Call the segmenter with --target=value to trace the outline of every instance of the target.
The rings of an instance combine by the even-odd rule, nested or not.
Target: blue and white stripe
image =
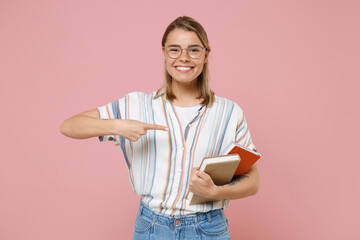
[[[190,205],[186,197],[191,168],[199,166],[203,157],[219,155],[231,142],[235,141],[251,149],[254,148],[242,109],[234,102],[217,96],[212,106],[205,106],[200,109],[197,117],[186,127],[182,126],[175,108],[172,103],[166,100],[163,95],[157,97],[155,92],[148,94],[140,92],[133,92],[118,100],[98,108],[101,119],[131,119],[153,124],[167,126],[170,131],[158,131],[150,130],[136,142],[132,142],[120,136],[108,136],[98,137],[102,141],[112,140],[118,148],[122,150],[129,172],[130,183],[135,191],[149,207],[160,213],[171,216],[180,216],[198,212],[205,212],[215,209],[226,208],[229,202],[225,200],[202,204]]]

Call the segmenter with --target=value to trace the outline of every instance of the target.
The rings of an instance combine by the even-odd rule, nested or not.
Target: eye
[[[189,51],[190,52],[196,53],[201,51],[201,49],[199,48],[190,48]]]
[[[193,48],[189,48],[189,52],[196,53],[200,52],[201,50],[201,48],[197,47],[191,47]]]
[[[168,51],[171,52],[175,53],[180,52],[180,49],[177,47],[172,47],[168,48]]]

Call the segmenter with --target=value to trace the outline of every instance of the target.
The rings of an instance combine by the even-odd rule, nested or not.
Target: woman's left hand
[[[218,186],[216,186],[210,176],[206,173],[202,171],[199,171],[199,170],[198,166],[197,168],[193,168],[190,175],[189,187],[189,191],[201,196],[209,198],[216,200],[216,198]]]

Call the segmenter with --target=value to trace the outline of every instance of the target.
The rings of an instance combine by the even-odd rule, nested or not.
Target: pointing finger
[[[168,131],[168,128],[165,126],[153,124],[147,124],[145,127],[146,130],[159,130]]]

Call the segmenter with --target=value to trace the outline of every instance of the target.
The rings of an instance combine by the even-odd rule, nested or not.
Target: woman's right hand
[[[146,134],[148,130],[160,130],[167,131],[168,129],[167,127],[159,125],[146,123],[135,120],[109,119],[111,120],[100,119],[99,114],[97,109],[92,109],[92,110],[78,114],[64,121],[61,126],[60,130],[62,134],[69,137],[77,139],[82,139],[100,136],[113,135],[119,135],[131,141],[135,142],[142,136]]]
[[[114,135],[119,135],[133,142],[136,142],[139,138],[140,140],[141,136],[146,135],[148,130],[157,130],[168,131],[168,128],[164,126],[153,124],[146,123],[135,120],[126,120],[118,119],[115,130]]]

